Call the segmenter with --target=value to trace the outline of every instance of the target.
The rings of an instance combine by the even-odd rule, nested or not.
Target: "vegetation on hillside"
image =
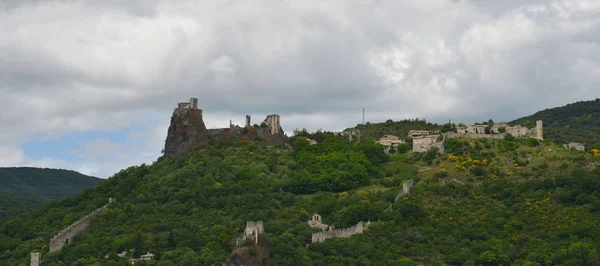
[[[405,138],[410,130],[429,130],[434,131],[440,129],[440,125],[434,123],[430,123],[423,119],[417,119],[412,120],[410,119],[398,121],[388,120],[384,122],[378,123],[372,123],[368,122],[364,124],[358,124],[355,128],[359,130],[361,134],[361,138],[369,138],[378,139],[385,135],[392,135],[397,136],[400,138]]]
[[[600,149],[600,98],[592,101],[583,101],[570,104],[560,107],[552,108],[537,112],[533,115],[520,118],[510,123],[535,125],[535,121],[539,120],[543,120],[544,126],[544,138],[560,144],[572,142],[585,143],[587,148],[597,143]]]
[[[290,146],[281,145],[271,146],[241,141],[229,141],[199,146],[197,150],[180,157],[162,158],[153,164],[125,169],[93,189],[87,189],[73,198],[50,202],[33,214],[20,216],[0,226],[0,265],[27,265],[29,253],[37,250],[43,253],[45,265],[124,265],[130,256],[153,252],[157,260],[138,263],[142,265],[220,265],[227,260],[233,248],[233,236],[242,232],[246,221],[262,220],[270,242],[269,256],[274,265],[378,265],[502,265],[600,265],[600,167],[600,154],[568,150],[554,144],[532,140],[454,139],[445,143],[447,154],[425,153],[405,153],[387,157],[373,140],[357,143],[329,135],[315,146],[298,137]],[[106,202],[110,196],[118,200],[95,218],[90,228],[59,252],[47,254],[49,238],[58,231]],[[315,213],[321,214],[325,223],[341,228],[353,225],[360,221],[373,221],[365,233],[346,238],[332,238],[320,244],[310,244],[311,234],[319,230],[309,228],[306,222]],[[402,182],[412,178],[418,181],[410,194],[396,202],[391,211],[386,211],[400,190]],[[131,250],[125,258],[116,257],[116,253]]]
[[[84,175],[74,171],[56,169],[21,167],[19,168],[0,168],[0,225],[8,219],[17,215],[20,213],[30,211],[38,208],[45,202],[52,199],[58,199],[75,195],[86,188],[92,187],[103,180],[97,178]]]

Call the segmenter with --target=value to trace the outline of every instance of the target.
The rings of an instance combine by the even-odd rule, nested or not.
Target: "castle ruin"
[[[253,240],[254,243],[258,243],[259,238],[259,234],[260,235],[264,234],[264,228],[263,221],[247,221],[246,223],[246,227],[243,234],[241,238],[237,238],[235,239],[236,247],[241,245],[243,244],[248,240]]]
[[[203,119],[203,110],[198,107],[198,98],[190,98],[190,102],[180,102],[174,110],[172,115],[170,124],[165,142],[164,154],[167,156],[179,155],[194,149],[201,143],[205,143],[209,140],[225,140],[233,138],[243,138],[247,140],[262,140],[271,143],[285,141],[285,136],[280,123],[280,116],[277,114],[268,115],[259,128],[250,126],[250,116],[246,114],[246,122],[244,128],[233,124],[231,120],[228,128],[221,128],[207,129]]]
[[[72,242],[74,237],[78,234],[86,229],[90,224],[93,217],[103,210],[107,208],[111,203],[116,200],[113,198],[109,198],[109,202],[105,205],[99,208],[80,219],[66,228],[62,230],[57,234],[51,238],[50,243],[50,252],[60,251],[64,246]],[[33,261],[33,255],[32,257],[32,263]]]

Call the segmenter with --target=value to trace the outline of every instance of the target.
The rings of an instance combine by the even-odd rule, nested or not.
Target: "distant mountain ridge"
[[[582,101],[573,103],[560,107],[551,108],[536,112],[532,115],[519,118],[511,122],[517,124],[524,124],[528,121],[533,122],[537,120],[543,120],[544,126],[544,139],[559,143],[564,143],[575,142],[584,143],[588,147],[596,143],[600,142],[600,99],[596,99],[589,101]]]
[[[24,212],[36,209],[49,200],[62,198],[76,195],[86,188],[93,187],[103,180],[98,178],[89,176],[70,170],[27,167],[15,167],[11,168],[0,168],[0,225],[9,218]]]

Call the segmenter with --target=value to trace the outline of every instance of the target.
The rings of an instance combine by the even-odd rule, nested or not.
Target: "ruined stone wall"
[[[109,203],[101,207],[90,213],[61,231],[50,239],[50,252],[60,251],[62,247],[72,242],[73,238],[82,231],[84,231],[90,224],[93,217],[100,212],[109,207],[107,206],[115,200],[111,198],[109,199]]]
[[[439,136],[440,135],[431,135],[429,136],[425,136],[413,138],[413,152],[426,152],[433,147],[438,147],[440,153],[443,153],[444,149],[443,145],[444,141],[443,140],[439,142],[437,140]]]
[[[395,202],[396,201],[406,195],[409,195],[410,191],[410,189],[414,186],[415,182],[414,179],[411,179],[403,183],[403,185],[402,189],[399,193],[395,198]]]
[[[395,203],[401,198],[405,196],[410,194],[410,189],[414,186],[415,182],[414,179],[410,179],[410,180],[403,182],[402,186],[402,190],[399,192],[395,198],[394,203]],[[388,212],[393,210],[393,203],[384,211]]]
[[[321,243],[330,238],[337,237],[349,237],[353,235],[363,233],[368,225],[360,221],[354,226],[347,228],[340,229],[336,229],[315,233],[312,234],[312,243]]]

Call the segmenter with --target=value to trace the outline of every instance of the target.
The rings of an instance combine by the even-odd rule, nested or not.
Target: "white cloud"
[[[79,2],[16,1],[0,3],[0,94],[0,126],[0,157],[13,164],[24,164],[29,160],[18,147],[32,138],[55,138],[66,133],[118,129],[145,118],[138,114],[145,110],[162,114],[167,120],[175,104],[190,97],[199,97],[208,127],[227,126],[229,118],[241,125],[247,112],[257,121],[270,113],[281,113],[283,126],[289,132],[295,128],[343,129],[360,122],[365,107],[369,121],[420,117],[443,122],[449,117],[467,122],[486,119],[509,120],[545,108],[598,97],[594,89],[600,78],[600,3],[594,0],[466,1],[442,0],[410,1],[127,1]],[[133,148],[97,140],[81,151],[88,172],[122,165],[102,158],[111,157],[126,163],[140,162],[135,159],[161,150],[168,121],[155,121],[160,134],[150,136],[142,134],[135,138],[151,138],[148,148]]]

